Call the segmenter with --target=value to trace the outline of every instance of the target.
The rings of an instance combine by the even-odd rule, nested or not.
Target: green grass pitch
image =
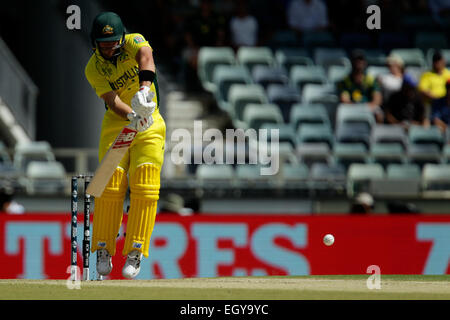
[[[450,300],[450,275],[435,276],[415,275],[381,275],[381,289],[368,289],[367,280],[370,275],[346,275],[344,276],[289,276],[243,277],[203,278],[147,280],[111,280],[79,282],[79,289],[69,289],[67,280],[0,280],[0,300],[85,300],[90,299],[121,300],[133,299],[152,300],[322,300],[431,300]]]

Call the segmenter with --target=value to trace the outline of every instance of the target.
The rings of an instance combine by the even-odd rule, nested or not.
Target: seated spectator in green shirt
[[[357,50],[353,52],[351,57],[352,69],[351,73],[341,81],[337,83],[337,89],[341,104],[342,103],[346,103],[350,104],[355,103],[367,103],[368,105],[374,113],[377,122],[382,123],[384,120],[384,114],[381,108],[382,100],[382,93],[374,77],[366,74],[367,62],[364,55],[361,51]]]

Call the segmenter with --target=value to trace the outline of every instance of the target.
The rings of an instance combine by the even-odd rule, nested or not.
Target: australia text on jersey
[[[139,69],[136,65],[135,67],[133,67],[124,72],[118,79],[112,82],[110,80],[109,83],[110,85],[113,90],[117,90],[125,85],[125,82],[130,79],[135,78],[137,75],[138,77]]]

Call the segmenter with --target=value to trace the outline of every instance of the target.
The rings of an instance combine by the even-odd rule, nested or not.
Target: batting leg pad
[[[123,212],[123,203],[126,192],[128,186],[127,181],[127,176],[125,170],[121,168],[117,168],[100,198],[95,198],[95,205],[93,217],[93,230],[91,250],[93,253],[98,249],[107,249],[110,254],[114,255],[116,251],[116,239],[122,222]]]
[[[123,255],[127,255],[131,251],[136,250],[140,251],[146,257],[148,257],[150,238],[154,227],[157,205],[157,200],[159,199],[160,179],[160,167],[152,164],[143,164],[138,167],[132,177],[130,177],[130,205],[126,230],[125,244],[123,250]]]

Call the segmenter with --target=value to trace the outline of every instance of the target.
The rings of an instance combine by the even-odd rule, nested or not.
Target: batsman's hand
[[[134,111],[133,111],[127,115],[127,117],[130,121],[130,126],[136,130],[136,131],[141,132],[147,130],[153,123],[153,119],[151,115],[148,117],[143,117],[139,115]]]
[[[149,87],[145,86],[141,86],[139,90],[133,97],[131,101],[131,107],[136,113],[142,117],[146,118],[150,117],[156,108],[156,104],[152,100],[154,96],[154,92],[151,92]]]

